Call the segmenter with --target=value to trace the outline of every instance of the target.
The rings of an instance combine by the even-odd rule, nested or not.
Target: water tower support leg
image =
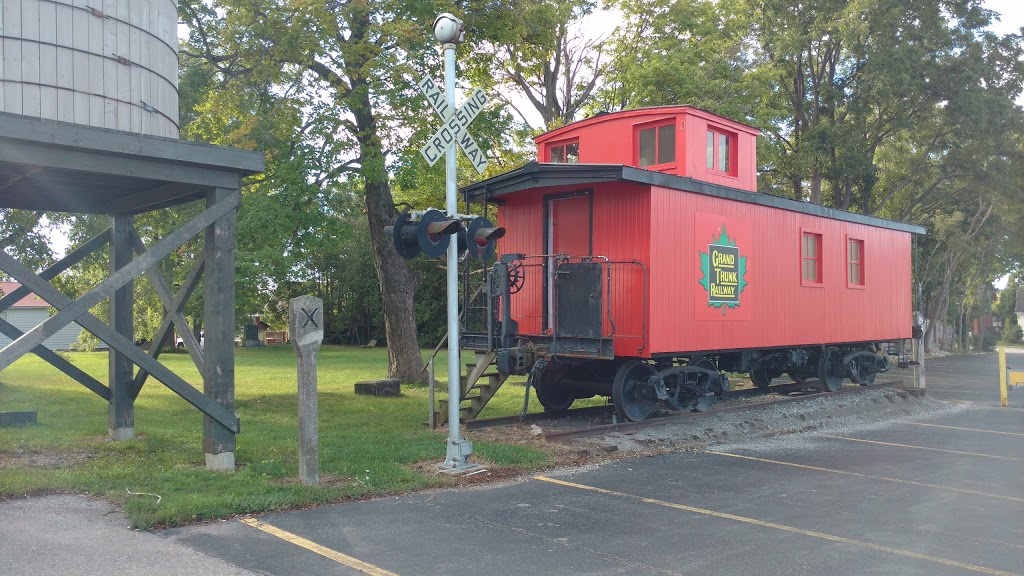
[[[132,397],[134,364],[127,356],[112,346],[109,352],[109,377],[110,399],[108,406],[108,427],[109,435],[112,440],[126,440],[134,438],[134,406]],[[131,243],[132,216],[117,215],[112,217],[112,233],[110,245],[110,259],[109,272],[111,277],[122,267],[132,262],[134,254]],[[110,299],[110,327],[130,341],[134,340],[133,309],[133,282],[129,281],[113,293]]]
[[[206,229],[206,274],[204,306],[205,336],[204,394],[230,412],[235,412],[234,343],[234,323],[235,295],[234,291],[236,210],[231,210]],[[208,469],[214,471],[232,471],[236,468],[234,456],[236,445],[235,433],[213,418],[204,415],[204,434],[203,445]],[[238,191],[233,189],[217,188],[208,192],[207,207],[212,207]]]

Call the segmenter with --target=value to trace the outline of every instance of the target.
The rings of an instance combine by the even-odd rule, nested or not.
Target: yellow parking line
[[[928,447],[887,442],[830,435],[821,435],[820,437],[844,440],[858,442],[898,447],[940,452],[989,458],[1024,462],[1024,458],[1020,458],[988,454]]]
[[[931,427],[950,429],[966,431],[989,433],[994,434],[1015,436],[1020,437],[1024,437],[1024,433],[1007,432],[973,428],[942,425],[917,422],[908,422],[903,423],[913,425]]]
[[[936,563],[984,574],[996,576],[1021,576],[1017,574],[928,555],[906,550],[798,528],[766,521],[679,504],[585,485],[536,475],[534,479],[568,487],[609,495],[703,515],[721,518],[826,540]]]
[[[861,473],[814,466],[789,462],[773,460],[743,455],[709,450],[705,452],[710,454],[786,466],[845,475],[912,485],[930,488],[938,489],[1007,500],[1024,504],[1024,498],[1000,495],[974,490],[913,481],[872,475]]]
[[[356,570],[372,576],[398,576],[398,575],[344,554],[325,547],[294,534],[265,523],[249,518],[242,518],[241,522],[267,533]]]

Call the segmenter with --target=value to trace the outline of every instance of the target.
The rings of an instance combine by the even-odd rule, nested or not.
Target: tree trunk
[[[384,234],[384,227],[393,223],[397,212],[393,205],[393,199],[387,180],[375,181],[366,178],[366,203],[375,268],[382,292],[383,308],[389,361],[388,376],[407,383],[425,383],[426,375],[422,373],[422,361],[418,342],[414,300],[415,278],[402,258],[395,252],[391,239]]]
[[[927,317],[930,321],[925,333],[924,338],[926,347],[934,329],[936,322],[943,321],[948,317],[949,304],[952,282],[958,268],[962,254],[958,252],[950,257],[939,291],[932,304],[927,311]]]
[[[394,248],[392,239],[384,234],[384,227],[393,224],[397,215],[386,169],[382,142],[379,135],[376,119],[372,111],[368,88],[364,81],[353,81],[358,87],[352,91],[351,107],[358,129],[363,178],[365,185],[365,198],[375,270],[381,290],[389,361],[388,377],[407,383],[426,383],[418,340],[414,299],[416,278]]]

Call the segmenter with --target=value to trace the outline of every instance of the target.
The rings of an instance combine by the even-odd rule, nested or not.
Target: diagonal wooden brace
[[[152,285],[159,297],[165,310],[165,318],[169,316],[176,329],[181,335],[187,350],[196,366],[201,370],[204,365],[203,353],[195,336],[189,327],[182,313],[183,309],[178,309],[175,305],[175,300],[169,287],[155,265],[145,271]],[[138,256],[144,255],[147,250],[133,225],[132,225],[130,239],[134,250]]]
[[[43,345],[32,348],[32,352],[65,374],[106,400],[110,401],[110,391],[108,387],[72,364],[59,355]],[[51,280],[107,244],[112,236],[109,228],[66,255],[64,258],[43,270],[39,275],[43,280]],[[32,292],[27,287],[22,286],[0,298],[0,311],[4,311],[27,295]],[[0,332],[13,341],[22,336],[24,332],[7,322],[0,319]]]
[[[237,433],[239,429],[238,418],[215,401],[207,397],[171,371],[138,348],[130,341],[87,312],[91,307],[140,274],[201,230],[236,208],[240,200],[240,193],[235,191],[182,227],[156,244],[142,257],[121,268],[81,298],[74,302],[5,252],[0,251],[0,268],[60,310],[59,312],[0,351],[0,371],[71,321],[77,320],[81,325],[117,351],[130,358],[132,362],[153,375],[184,399],[232,432]]]
[[[196,259],[180,290],[176,296],[171,310],[179,315],[183,312],[185,305],[197,287],[205,267],[206,252],[202,250]],[[164,347],[168,345],[172,334],[172,316],[169,312],[164,317],[160,326],[155,335],[150,351],[150,355],[154,360],[159,357]],[[133,400],[137,398],[149,375],[146,370],[140,368],[135,377],[131,394]],[[201,371],[202,364],[197,364]],[[191,329],[186,331],[191,334]]]
[[[53,351],[43,345],[38,345],[32,352],[61,371],[101,397],[105,400],[110,401],[110,389],[91,376],[75,366]],[[0,318],[0,332],[12,340],[21,336],[23,332],[6,321]]]
[[[67,325],[81,316],[101,301],[109,297],[118,289],[134,279],[144,271],[158,262],[189,239],[237,207],[240,201],[240,192],[236,191],[230,196],[210,207],[195,218],[157,243],[144,255],[119,269],[88,292],[7,346],[0,351],[0,371]],[[17,279],[13,271],[7,268],[7,263],[19,263],[4,252],[0,268]],[[55,302],[33,289],[36,293],[56,306]],[[34,278],[39,279],[35,274],[28,271]],[[51,291],[53,287],[43,281]]]
[[[99,320],[87,311],[77,317],[77,322],[111,347],[128,357],[131,361],[149,372],[177,394],[201,411],[233,432],[238,434],[239,426],[238,418],[212,399],[207,397],[169,369],[150,357],[132,342]],[[4,252],[0,251],[0,268],[57,308],[62,310],[58,314],[77,304]],[[7,351],[11,345],[0,351],[0,355]],[[22,341],[23,337],[14,342]]]
[[[111,237],[111,230],[107,229],[65,256],[64,258],[43,270],[39,275],[42,279],[49,281],[79,262],[108,243]],[[32,292],[27,287],[22,286],[0,298],[0,313]]]

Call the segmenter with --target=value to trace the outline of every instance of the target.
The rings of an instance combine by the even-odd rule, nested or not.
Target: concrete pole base
[[[224,453],[213,454],[205,453],[206,466],[209,471],[218,472],[235,472],[235,457],[234,452],[222,452]]]
[[[123,441],[135,439],[135,432],[134,427],[128,427],[126,428],[108,428],[108,433],[111,440],[116,441]]]
[[[486,470],[486,467],[479,464],[464,462],[451,465],[444,463],[436,465],[438,472],[452,476],[461,476]]]
[[[452,475],[462,475],[483,470],[483,466],[469,462],[469,457],[473,454],[472,443],[463,437],[456,440],[449,439],[447,447],[447,454],[445,462],[437,465],[440,472]]]

